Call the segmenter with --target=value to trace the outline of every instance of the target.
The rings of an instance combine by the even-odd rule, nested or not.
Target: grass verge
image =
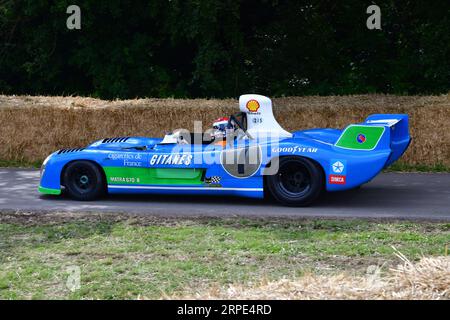
[[[43,160],[41,162],[40,160],[32,162],[30,161],[9,160],[4,160],[0,159],[0,168],[36,168],[36,169],[41,167]]]
[[[370,265],[389,267],[400,262],[394,254],[394,246],[413,261],[425,256],[443,255],[450,238],[450,223],[385,222],[353,220],[292,220],[288,219],[198,218],[185,219],[144,217],[105,214],[35,214],[1,213],[0,218],[0,299],[36,298],[55,299],[134,299],[139,297],[156,298],[187,294],[195,290],[205,289],[215,285],[222,286],[234,283],[245,284],[259,282],[263,279],[271,280],[300,277],[305,274],[332,275],[345,271],[357,275],[364,274]],[[71,266],[81,268],[81,285],[79,290],[70,291],[66,285]]]
[[[411,165],[400,161],[393,164],[386,169],[384,170],[387,172],[416,172],[433,173],[450,172],[450,167],[443,164],[429,165]]]

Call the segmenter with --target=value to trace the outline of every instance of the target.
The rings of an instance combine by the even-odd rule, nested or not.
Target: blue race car
[[[51,154],[42,165],[39,192],[59,196],[63,191],[75,200],[93,200],[107,193],[136,193],[221,195],[260,198],[270,194],[280,203],[290,206],[303,206],[311,204],[324,191],[340,191],[357,187],[371,180],[382,170],[398,159],[406,150],[411,140],[408,128],[408,116],[404,114],[377,114],[369,116],[363,123],[349,125],[344,130],[332,129],[313,129],[291,132],[284,130],[274,118],[271,99],[255,94],[241,96],[239,100],[240,112],[229,117],[218,119],[212,128],[205,131],[191,133],[186,130],[176,130],[163,138],[131,137],[105,138],[84,148],[62,149]]]

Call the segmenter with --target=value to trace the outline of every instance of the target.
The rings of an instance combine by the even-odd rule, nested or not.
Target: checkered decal
[[[210,178],[206,178],[205,181],[206,183],[213,184],[219,184],[221,180],[221,177],[219,176],[211,176]]]

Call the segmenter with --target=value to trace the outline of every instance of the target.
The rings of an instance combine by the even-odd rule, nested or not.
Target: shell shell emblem
[[[250,112],[254,113],[258,111],[260,107],[260,105],[258,101],[253,99],[247,102],[246,107]]]

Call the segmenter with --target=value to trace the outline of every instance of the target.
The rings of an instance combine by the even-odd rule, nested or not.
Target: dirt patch
[[[217,225],[235,228],[262,227],[260,228],[293,228],[301,230],[303,228],[333,230],[336,228],[361,229],[370,229],[370,224],[391,223],[403,223],[410,220],[391,218],[370,218],[362,220],[357,218],[338,218],[314,217],[316,218],[268,217],[248,216],[242,217],[238,216],[228,217],[206,216],[192,216],[188,217],[170,216],[160,216],[142,215],[130,213],[121,213],[107,212],[103,213],[93,212],[77,212],[63,211],[59,212],[49,211],[36,211],[32,212],[24,211],[5,210],[0,212],[0,223],[5,223],[16,224],[26,226],[32,226],[52,224],[61,224],[69,222],[125,222],[131,225],[135,225],[148,226],[152,225],[163,226],[185,226],[203,224],[212,226]],[[434,220],[428,221],[420,219],[414,222],[415,227],[426,233],[440,232],[441,228],[437,223],[446,221],[440,221]],[[450,223],[447,228],[450,229]],[[337,227],[334,222],[337,222]]]

